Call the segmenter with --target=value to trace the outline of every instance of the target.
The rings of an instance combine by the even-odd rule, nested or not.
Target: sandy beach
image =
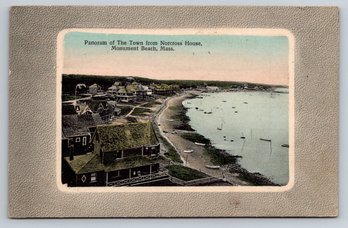
[[[186,131],[176,130],[175,125],[178,121],[173,119],[173,116],[176,115],[175,107],[181,106],[183,101],[193,95],[189,93],[185,93],[170,98],[166,101],[163,108],[159,114],[157,120],[160,132],[164,138],[165,138],[175,147],[184,163],[183,165],[200,171],[214,177],[226,180],[233,185],[252,185],[252,183],[244,181],[239,179],[236,174],[229,173],[227,168],[222,167],[215,169],[208,168],[205,166],[213,165],[210,160],[210,158],[204,152],[205,148],[181,137],[180,134],[182,132],[188,132]],[[187,151],[193,151],[194,152],[187,153]]]

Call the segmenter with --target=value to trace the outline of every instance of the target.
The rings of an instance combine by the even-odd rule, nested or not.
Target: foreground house
[[[65,157],[63,167],[66,171],[65,173],[68,186],[117,186],[137,184],[148,182],[152,182],[168,178],[167,174],[160,172],[160,163],[162,159],[158,156],[160,151],[160,145],[150,121],[145,123],[136,123],[117,125],[97,126],[93,139],[94,151],[83,155],[71,157]]]

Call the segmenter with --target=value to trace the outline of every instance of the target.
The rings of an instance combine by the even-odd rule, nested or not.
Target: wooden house
[[[109,97],[111,98],[115,98],[117,94],[118,88],[120,86],[113,85],[112,86],[108,88],[107,92],[106,92]]]
[[[89,86],[88,90],[90,94],[96,94],[101,91],[101,87],[97,84],[96,83],[94,84],[90,86]]]
[[[99,126],[97,127],[94,139],[93,138],[94,149],[95,153],[99,154],[104,164],[113,162],[117,160],[135,156],[156,156],[159,154],[159,150],[160,146],[155,133],[152,126],[151,122],[147,122],[145,123],[132,123],[119,125]]]
[[[93,150],[92,142],[92,138],[94,134],[97,125],[103,124],[103,121],[98,113],[94,113],[90,115],[62,115],[62,152],[63,156],[77,155],[81,154],[85,154],[85,153]]]
[[[153,89],[154,94],[163,95],[167,96],[168,95],[172,95],[174,94],[180,89],[178,85],[171,85],[163,84],[159,84],[154,86],[154,91]]]
[[[163,160],[159,156],[160,146],[151,123],[137,123],[118,125],[113,125],[97,126],[93,140],[94,152],[89,153],[82,155],[64,158],[65,169],[66,178],[68,186],[117,186],[137,184],[149,181],[161,180],[168,177],[166,173],[160,172],[160,162]]]
[[[101,118],[104,122],[107,122],[114,117],[114,111],[115,107],[113,106],[105,100],[91,100],[87,103],[90,109],[93,113],[99,113],[99,114]]]
[[[135,101],[136,99],[135,91],[131,90],[131,89],[124,86],[120,86],[115,97],[116,101],[126,103],[131,103]]]

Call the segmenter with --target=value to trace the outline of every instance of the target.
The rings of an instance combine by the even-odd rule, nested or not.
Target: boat
[[[244,102],[244,104],[248,104],[248,102]]]
[[[230,140],[230,142],[234,142],[234,140]]]
[[[224,99],[222,102],[226,102]]]
[[[289,145],[287,144],[282,144],[281,147],[289,148]]]
[[[237,107],[234,106],[231,108],[235,109]]]
[[[206,168],[211,169],[220,169],[220,166],[214,165],[205,165]]]
[[[239,137],[242,139],[243,139],[247,138],[244,136]]]
[[[235,111],[235,113],[238,113],[238,111]]]
[[[194,108],[197,110],[200,108],[196,107]]]
[[[191,153],[195,151],[191,149],[187,150],[182,151],[185,153]]]
[[[205,146],[205,144],[196,142],[194,144],[198,145],[199,146]]]
[[[223,123],[222,125],[222,122],[220,127],[217,127],[217,130],[222,130]]]
[[[261,141],[266,141],[271,142],[271,139],[260,138]]]

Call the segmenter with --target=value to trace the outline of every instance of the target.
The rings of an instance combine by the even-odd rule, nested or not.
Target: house
[[[93,150],[92,142],[92,138],[95,132],[95,129],[97,125],[103,124],[103,121],[98,113],[94,113],[90,115],[62,115],[62,152],[63,156],[68,156],[73,155],[84,154],[89,151]]]
[[[118,81],[116,81],[116,83],[115,81],[113,85],[116,86],[122,86],[122,83]]]
[[[219,89],[219,87],[215,86],[206,86],[206,89],[209,91],[218,91]]]
[[[116,101],[126,103],[131,103],[135,101],[136,99],[135,90],[134,90],[130,87],[120,86],[117,92],[116,97]]]
[[[105,100],[91,100],[88,102],[88,106],[93,113],[99,113],[99,114],[101,118],[104,122],[107,122],[114,117],[114,108],[116,107],[110,106],[112,105]]]
[[[148,88],[150,87],[144,86],[141,84],[137,84],[136,87],[136,94],[137,100],[144,100],[152,95],[152,90]]]
[[[87,92],[87,90],[88,90],[86,85],[84,84],[77,84],[75,88],[75,95],[78,94],[82,94]]]
[[[112,85],[113,86],[109,87],[106,93],[108,94],[106,95],[113,98],[117,95],[118,87],[120,86]]]
[[[152,89],[151,89],[147,86],[143,86],[143,90],[144,90],[147,96],[151,96],[153,93],[152,94]]]
[[[117,186],[137,184],[149,181],[163,180],[163,178],[168,178],[167,174],[160,171],[160,165],[162,158],[158,156],[160,151],[160,145],[150,121],[145,123],[136,123],[117,125],[113,125],[97,126],[93,139],[94,151],[86,154],[72,157],[66,156],[64,162],[65,173],[68,186]]]
[[[171,95],[175,93],[175,92],[179,90],[179,86],[177,85],[176,85],[159,84],[154,86],[154,91],[153,89],[154,94],[163,95]]]
[[[116,161],[117,159],[121,159],[133,156],[157,156],[159,153],[159,143],[153,128],[151,122],[144,123],[133,123],[118,125],[113,125],[103,126],[97,127],[95,136],[93,140],[94,147],[94,152],[100,155],[103,163],[108,163]]]
[[[97,84],[96,83],[94,84],[90,86],[89,86],[88,90],[90,94],[97,94],[99,91],[100,93],[101,87]]]
[[[107,103],[110,108],[112,112],[113,116],[119,116],[121,113],[121,109],[117,107],[117,105],[116,101],[107,101]]]
[[[92,114],[92,112],[88,106],[86,102],[88,101],[86,100],[82,101],[67,102],[62,104],[62,115],[77,115],[75,114],[81,115],[88,114]]]

